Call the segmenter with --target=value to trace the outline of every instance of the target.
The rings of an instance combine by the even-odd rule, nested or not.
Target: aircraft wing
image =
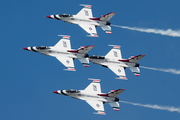
[[[118,77],[119,75],[119,78],[117,79],[122,79],[127,80],[126,75],[124,69],[124,67],[116,66],[112,65],[108,65],[110,66],[106,66],[113,71]]]
[[[113,48],[107,53],[105,57],[107,58],[114,59],[122,59],[121,50],[120,51],[120,46],[113,45],[109,45],[109,46],[113,46]]]
[[[109,103],[112,108],[116,111],[119,111],[119,103],[117,102],[112,102],[110,103]]]
[[[95,101],[87,100],[86,102],[93,108],[98,112],[94,114],[101,114],[105,115],[103,102],[99,101]]]
[[[77,24],[82,28],[86,31],[86,32],[90,34],[91,37],[98,37],[95,26],[94,25],[86,24]]]
[[[85,5],[81,4],[80,5],[85,7],[81,9],[76,15],[77,17],[86,18],[92,18],[93,17],[91,7],[91,5]]]
[[[107,34],[111,34],[111,27],[106,25],[102,25],[104,26],[100,26]]]
[[[138,67],[130,67],[129,69],[135,74],[133,75],[140,76],[140,71]]]
[[[70,50],[71,49],[70,38],[70,36],[60,35],[58,36],[63,36],[63,38],[53,47],[57,49],[61,49]]]
[[[90,79],[94,81],[90,83],[84,90],[85,91],[88,93],[97,94],[101,93],[101,91],[100,80],[96,79],[98,80],[94,79]]]
[[[64,57],[56,57],[64,66],[68,68],[69,69],[65,69],[63,70],[75,71],[73,59],[72,58]]]

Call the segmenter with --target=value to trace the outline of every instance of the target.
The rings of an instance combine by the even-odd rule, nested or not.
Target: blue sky
[[[157,120],[161,119],[166,120],[179,120],[180,113],[154,109],[131,105],[124,103],[120,103],[120,112],[114,111],[106,102],[105,107],[106,116],[98,115],[93,115],[94,110],[84,101],[73,99],[69,97],[54,94],[52,91],[62,89],[83,89],[90,84],[89,78],[96,78],[101,79],[101,84],[102,92],[106,93],[113,89],[117,89],[121,88],[126,89],[123,93],[119,95],[120,100],[138,103],[165,106],[173,106],[180,109],[180,98],[179,94],[180,90],[179,86],[180,84],[179,75],[141,68],[141,76],[137,77],[128,69],[126,69],[127,81],[115,79],[116,75],[110,70],[95,64],[91,63],[89,68],[84,67],[78,60],[74,60],[75,64],[76,72],[70,72],[62,70],[65,68],[59,61],[52,57],[43,55],[36,53],[25,51],[22,48],[30,46],[41,46],[39,45],[50,46],[55,45],[61,38],[59,34],[71,35],[71,46],[74,50],[81,46],[96,45],[89,53],[91,55],[106,55],[111,49],[110,44],[121,45],[122,58],[128,58],[132,55],[146,54],[146,55],[139,63],[143,66],[168,69],[173,68],[179,71],[180,67],[179,61],[180,57],[180,38],[160,35],[161,34],[146,33],[114,27],[112,27],[112,34],[106,34],[101,28],[97,27],[98,38],[86,37],[87,33],[77,25],[68,24],[61,21],[49,19],[43,16],[65,13],[75,14],[83,8],[78,4],[88,4],[92,5],[93,17],[99,17],[110,12],[114,12],[118,13],[109,21],[113,24],[132,27],[149,28],[180,30],[180,22],[179,10],[180,1],[176,0],[172,1],[168,0],[163,1],[159,0],[127,0],[101,1],[93,0],[89,1],[85,0],[69,0],[39,1],[33,0],[29,1],[17,0],[0,0],[1,26],[1,40],[0,44],[1,48],[0,77],[0,120],[10,120],[14,119],[23,120],[41,119],[45,120],[74,119],[85,119],[89,120],[96,119],[103,119],[107,120],[111,119],[132,120]]]

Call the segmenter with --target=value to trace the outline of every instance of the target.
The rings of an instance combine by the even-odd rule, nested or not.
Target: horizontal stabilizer
[[[132,67],[130,68],[129,68],[134,74],[136,76],[140,76],[140,71],[138,67]]]
[[[102,26],[100,26],[107,34],[111,34],[111,27],[106,25]]]
[[[82,58],[78,59],[85,67],[89,67],[89,59],[87,58]]]
[[[119,111],[119,103],[117,102],[111,102],[113,103],[109,103],[112,108],[116,111]]]

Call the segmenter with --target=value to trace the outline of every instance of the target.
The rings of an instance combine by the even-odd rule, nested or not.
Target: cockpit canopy
[[[81,91],[73,89],[70,89],[65,91],[68,93],[79,93]]]
[[[103,56],[92,55],[94,56],[89,56],[90,59],[105,59],[105,57]]]
[[[40,50],[51,49],[49,47],[43,46],[37,46],[36,49]]]
[[[72,15],[68,14],[61,14],[58,16],[63,17],[72,17]]]

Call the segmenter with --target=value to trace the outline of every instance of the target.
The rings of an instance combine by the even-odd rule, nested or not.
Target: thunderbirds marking
[[[91,37],[98,37],[96,30],[96,27],[99,26],[108,34],[111,34],[111,29],[110,24],[112,24],[108,21],[116,14],[115,12],[111,12],[98,18],[93,18],[91,7],[91,5],[85,5],[79,4],[82,6],[84,6],[84,8],[78,13],[76,15],[64,14],[50,15],[46,17],[49,18],[58,20],[62,20],[67,23],[77,24],[82,28],[88,33],[89,33]]]
[[[118,102],[119,100],[118,95],[124,91],[126,90],[124,89],[112,90],[108,93],[101,93],[100,79],[91,79],[89,80],[94,80],[83,90],[77,90],[73,89],[65,90],[60,90],[54,91],[54,93],[64,95],[71,96],[72,98],[84,100],[93,108],[98,112],[93,114],[100,114],[105,115],[104,109],[104,105],[102,105],[106,102],[109,103],[112,108],[116,111],[119,111],[119,107],[120,107]]]
[[[118,80],[119,79],[125,79],[125,80],[127,79],[126,76],[124,69],[127,68],[129,68],[136,76],[140,76],[140,71],[138,67],[139,67],[138,61],[146,55],[144,55],[132,56],[128,59],[122,59],[120,48],[121,47],[116,45],[110,45],[113,46],[113,47],[105,57],[103,56],[97,56],[95,55],[87,57],[90,59],[88,60],[94,63],[94,64],[98,64],[104,66],[102,67],[107,67],[113,71],[117,76],[119,76]]]
[[[41,46],[35,47],[37,46],[22,48],[25,50],[36,52],[42,53],[43,55],[47,55],[55,57],[66,67],[68,68],[64,70],[75,71],[73,59],[78,59],[85,67],[89,67],[89,61],[87,57],[88,57],[88,51],[95,47],[94,45],[85,46],[81,46],[78,50],[75,50],[71,49],[70,38],[70,36],[66,36],[62,35],[64,37],[54,46],[47,47],[45,46]]]

